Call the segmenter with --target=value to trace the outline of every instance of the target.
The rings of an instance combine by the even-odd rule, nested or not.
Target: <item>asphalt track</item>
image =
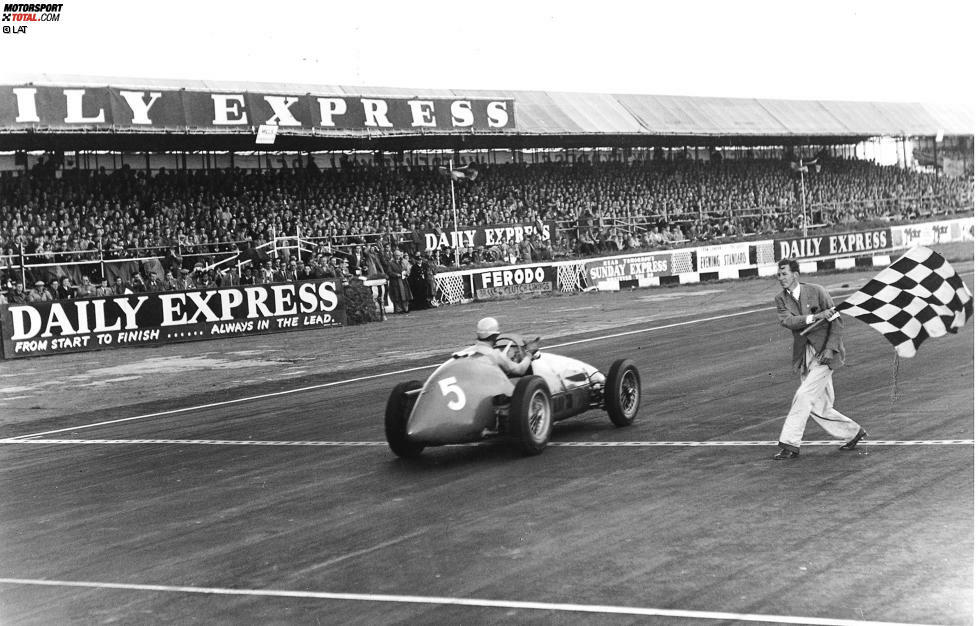
[[[615,357],[633,358],[642,372],[643,408],[634,426],[616,430],[601,412],[556,425],[552,446],[538,457],[522,457],[500,443],[428,449],[419,461],[398,460],[383,443],[382,416],[388,390],[398,381],[425,378],[436,358],[428,352],[276,382],[233,386],[216,393],[179,393],[104,401],[104,411],[85,401],[28,420],[7,406],[0,443],[0,621],[4,624],[113,623],[494,624],[699,624],[745,622],[851,624],[892,623],[969,624],[973,622],[974,486],[974,323],[955,336],[928,341],[914,360],[901,360],[894,387],[893,350],[872,330],[851,320],[847,325],[848,366],[836,376],[837,407],[869,429],[871,440],[854,452],[841,452],[811,425],[800,460],[770,461],[781,422],[798,381],[788,370],[790,339],[774,322],[770,283],[753,287],[725,283],[676,289],[671,300],[656,289],[606,297],[628,311],[593,332],[578,324],[565,334],[548,326],[547,348],[606,369]],[[509,317],[532,316],[522,326],[545,325],[579,303],[595,321],[609,311],[591,299],[518,302]],[[431,337],[452,327],[451,318],[481,316],[484,306],[428,312]],[[685,304],[711,291],[725,292],[712,307]],[[736,295],[754,289],[764,292],[763,304]],[[420,312],[387,322],[423,324]],[[845,274],[814,279],[825,284],[850,282]],[[148,351],[122,351],[146,360]]]

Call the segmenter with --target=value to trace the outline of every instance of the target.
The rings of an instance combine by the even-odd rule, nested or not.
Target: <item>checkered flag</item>
[[[952,267],[942,256],[925,247],[917,247],[910,250],[836,307],[836,310],[866,323],[882,334],[895,347],[898,357],[911,358],[926,338],[943,336],[949,332],[956,333],[973,314],[973,295]]]

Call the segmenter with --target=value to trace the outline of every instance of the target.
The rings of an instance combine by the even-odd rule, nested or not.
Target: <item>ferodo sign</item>
[[[554,290],[556,281],[556,269],[552,266],[530,266],[522,267],[483,271],[474,275],[474,297],[480,300],[525,294],[550,292]]]
[[[846,254],[871,252],[889,249],[892,245],[889,228],[851,233],[839,233],[788,239],[776,239],[774,243],[775,259],[790,258],[800,259],[807,258],[814,258]]]
[[[320,280],[295,283],[249,286],[185,292],[141,293],[122,296],[43,302],[21,305],[8,305],[2,315],[2,334],[4,359],[135,345],[156,344],[332,326],[345,324],[345,310],[337,293],[337,280]]]

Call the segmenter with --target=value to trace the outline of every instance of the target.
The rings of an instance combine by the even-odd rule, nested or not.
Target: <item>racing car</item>
[[[418,457],[426,447],[475,442],[487,438],[505,438],[526,455],[540,454],[548,444],[554,423],[596,408],[606,410],[613,425],[621,427],[632,424],[638,412],[641,399],[640,374],[630,359],[615,360],[606,375],[582,361],[550,353],[536,351],[527,374],[511,379],[487,356],[464,350],[454,354],[434,371],[424,384],[416,380],[396,384],[388,399],[385,416],[385,434],[390,449],[400,457]],[[527,341],[517,334],[502,334],[493,346],[518,363],[527,353]]]

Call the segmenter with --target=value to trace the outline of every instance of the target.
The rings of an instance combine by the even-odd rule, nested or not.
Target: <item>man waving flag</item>
[[[952,267],[941,255],[925,247],[917,247],[910,250],[836,307],[836,310],[866,323],[882,334],[895,347],[898,357],[912,358],[925,339],[957,332],[973,314],[973,295]]]

